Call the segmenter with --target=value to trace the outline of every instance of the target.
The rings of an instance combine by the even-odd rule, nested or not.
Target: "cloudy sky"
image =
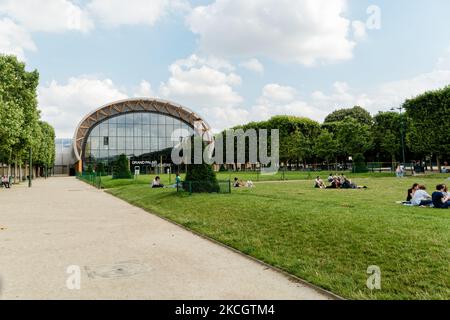
[[[438,0],[228,0],[0,0],[0,53],[16,54],[31,69],[37,68],[40,72],[39,103],[43,118],[55,127],[59,138],[72,137],[74,129],[85,114],[109,102],[129,97],[157,97],[174,101],[198,112],[217,130],[254,120],[261,120],[277,114],[305,116],[320,121],[330,112],[340,107],[363,106],[373,113],[399,106],[404,99],[425,91],[450,84],[450,0]]]

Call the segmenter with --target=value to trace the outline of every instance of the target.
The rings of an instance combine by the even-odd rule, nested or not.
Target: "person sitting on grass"
[[[329,183],[332,183],[334,179],[333,175],[331,172],[330,174],[327,180],[328,180]]]
[[[340,180],[341,186],[341,188],[346,189],[350,189],[354,188],[354,186],[352,182],[344,176],[342,176]]]
[[[314,187],[316,188],[325,189],[326,187],[326,186],[320,177],[321,176],[317,176],[317,178],[316,178]]]
[[[339,189],[340,187],[340,181],[338,177],[336,176],[334,176],[330,186],[327,187],[327,189]]]
[[[411,200],[411,204],[414,206],[429,206],[433,203],[432,198],[426,191],[426,187],[423,185],[419,185],[417,190],[415,191],[413,196]]]
[[[176,188],[174,189],[182,188],[182,180],[178,172],[176,175],[175,182],[175,184],[169,186],[168,188]]]
[[[435,208],[440,209],[448,209],[450,206],[450,198],[444,194],[444,191],[446,186],[443,184],[441,184],[436,186],[436,190],[432,195],[432,201]]]
[[[233,187],[236,188],[240,188],[241,186],[241,184],[238,178],[237,177],[235,178],[234,179]]]
[[[444,195],[448,197],[450,200],[450,194],[448,190],[448,186],[446,185],[444,185]]]
[[[161,180],[159,176],[158,176],[153,180],[152,184],[152,188],[164,188],[164,186],[165,185],[161,184]]]
[[[418,189],[419,188],[419,184],[418,183],[414,183],[412,187],[409,190],[408,188],[406,202],[411,202],[412,198],[413,198],[414,194]]]

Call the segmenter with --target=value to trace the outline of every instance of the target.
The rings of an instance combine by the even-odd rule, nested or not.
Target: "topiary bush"
[[[190,192],[195,193],[216,193],[220,192],[220,188],[219,184],[217,180],[216,174],[213,169],[212,166],[204,163],[205,164],[193,164],[187,166],[187,171],[186,175],[185,182],[183,182],[183,189]]]
[[[116,161],[113,168],[113,179],[131,179],[132,175],[129,166],[129,161],[126,155],[122,153]]]

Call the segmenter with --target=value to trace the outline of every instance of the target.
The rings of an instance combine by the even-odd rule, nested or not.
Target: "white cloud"
[[[350,87],[346,82],[337,82],[333,85],[333,89],[330,94],[326,94],[321,91],[316,91],[312,93],[310,103],[318,108],[325,109],[330,112],[340,108],[346,108],[358,105],[364,107],[373,114],[383,111],[387,111],[394,107],[398,107],[407,99],[412,98],[425,92],[442,88],[450,84],[450,70],[436,70],[431,72],[418,75],[410,79],[405,79],[384,83],[367,92],[360,92]]]
[[[57,137],[64,138],[62,137],[71,138],[73,135],[76,127],[83,117],[89,113],[107,103],[127,98],[127,94],[115,85],[111,79],[97,79],[93,77],[83,76],[79,77],[70,78],[66,84],[61,84],[53,80],[50,84],[39,87],[39,107],[42,112],[43,119],[55,127]]]
[[[355,92],[346,82],[335,82],[332,87],[332,90],[330,94],[327,94],[321,91],[315,91],[311,94],[310,101],[311,104],[320,109],[326,111],[327,114],[332,112],[335,110],[343,108],[349,108],[358,105],[366,108],[374,103],[366,94],[360,93]]]
[[[25,60],[25,50],[36,51],[36,47],[28,32],[22,27],[18,25],[8,18],[3,18],[5,19],[0,19],[0,53],[5,54],[9,54],[16,55],[19,60]]]
[[[248,56],[263,55],[284,62],[295,62],[307,65],[312,65],[318,62],[332,62],[351,59],[355,42],[349,39],[351,28],[351,22],[343,16],[347,4],[346,0],[306,0],[302,1],[292,0],[217,0],[209,5],[196,7],[187,18],[187,22],[193,32],[200,36],[200,45],[202,50],[215,55],[238,56]]]
[[[305,98],[300,97],[297,91],[293,87],[282,86],[278,84],[270,84],[265,86],[261,96],[258,100],[256,105],[251,108],[251,120],[264,120],[276,115],[287,115],[304,116],[319,121],[323,121],[326,115],[338,109],[345,108],[349,108],[357,105],[365,108],[373,114],[383,111],[388,111],[393,107],[398,107],[407,99],[412,98],[425,92],[442,88],[450,84],[450,68],[443,68],[426,73],[417,75],[409,79],[404,79],[383,83],[366,92],[352,88],[348,83],[339,81],[334,83],[329,93],[321,91],[315,91]],[[443,66],[441,58],[439,66]]]
[[[261,97],[258,99],[257,104],[252,107],[250,112],[253,116],[252,120],[266,120],[276,115],[290,115],[310,118],[316,120],[321,120],[326,116],[326,112],[312,105],[308,102],[301,99],[296,89],[288,86],[284,86],[277,84],[268,84],[263,88]]]
[[[12,19],[16,21],[30,32],[53,32],[76,31],[86,32],[93,28],[93,23],[89,18],[86,12],[79,6],[68,0],[47,0],[43,1],[39,0],[3,0],[0,4],[0,13],[8,16]]]
[[[380,108],[385,107],[398,107],[407,99],[412,98],[427,91],[439,89],[444,87],[450,84],[450,69],[446,70],[435,70],[431,72],[418,75],[410,79],[404,79],[383,84],[377,88],[373,96],[372,100],[374,104],[369,106],[374,112],[376,107]]]
[[[150,83],[144,80],[142,80],[140,84],[136,90],[134,94],[135,97],[145,98],[152,97],[154,94],[152,87]]]
[[[137,25],[142,24],[152,26],[165,14],[170,2],[169,0],[130,0],[126,1],[120,0],[92,0],[87,7],[89,11],[105,25],[111,27],[116,27],[122,25]]]
[[[264,66],[258,59],[254,58],[252,58],[240,64],[240,65],[246,69],[254,72],[259,74],[263,74],[264,72]]]
[[[240,113],[234,109],[244,100],[234,89],[240,85],[242,81],[240,77],[233,72],[234,67],[225,61],[213,58],[205,59],[193,55],[188,58],[177,61],[169,67],[171,75],[167,82],[160,84],[159,93],[163,98],[169,99],[184,105],[198,112],[206,118],[215,129],[222,129],[230,125],[234,125],[239,118],[236,116]]]
[[[353,31],[354,37],[357,40],[363,40],[367,38],[367,30],[366,25],[364,22],[358,21],[353,21],[352,24]]]
[[[293,88],[288,86],[282,86],[278,84],[267,84],[263,89],[262,97],[261,99],[278,102],[290,102],[294,100],[297,94],[297,90]]]

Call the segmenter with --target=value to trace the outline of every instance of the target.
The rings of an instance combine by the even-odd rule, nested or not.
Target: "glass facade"
[[[108,165],[120,155],[125,154],[132,159],[143,159],[147,160],[152,159],[152,155],[158,155],[162,152],[172,149],[182,138],[188,137],[193,135],[194,131],[192,127],[179,119],[166,115],[156,113],[144,112],[137,112],[122,114],[108,119],[93,127],[85,142],[83,156],[83,162],[85,167],[101,162]]]

